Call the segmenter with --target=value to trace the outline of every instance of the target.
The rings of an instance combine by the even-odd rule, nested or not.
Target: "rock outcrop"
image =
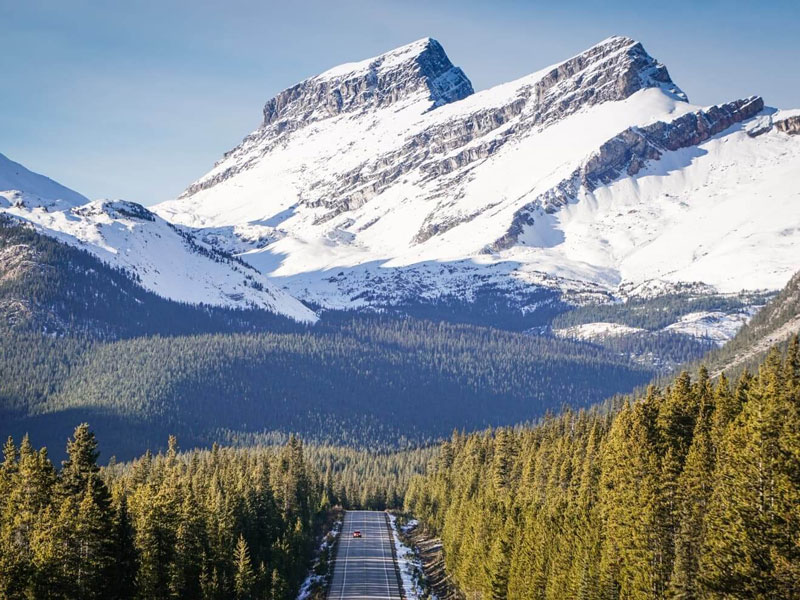
[[[790,116],[799,112],[764,109],[760,97],[709,107],[692,106],[665,66],[647,53],[641,43],[626,37],[611,37],[572,57],[514,81],[476,92],[435,41],[423,40],[369,60],[337,67],[285,90],[267,103],[257,130],[177,199],[150,208],[161,217],[196,234],[197,242],[238,256],[303,300],[330,309],[389,306],[420,301],[450,302],[442,299],[512,298],[516,307],[533,307],[537,299],[519,300],[524,290],[549,285],[574,299],[591,284],[614,293],[624,285],[699,283],[723,290],[776,288],[800,241],[790,177],[800,163],[800,148]],[[768,269],[759,264],[761,253],[770,260]]]
[[[796,135],[800,134],[800,115],[797,115],[789,117],[774,122],[775,128],[780,131],[792,135]]]
[[[273,125],[280,131],[347,112],[354,112],[387,106],[420,93],[431,102],[434,107],[461,99],[473,93],[472,85],[461,69],[452,65],[440,43],[430,37],[353,66],[346,65],[306,80],[282,92],[267,102],[263,110],[264,118],[262,127]]]
[[[357,113],[405,102],[424,102],[429,110],[464,98],[474,93],[473,86],[462,70],[451,63],[440,43],[432,38],[426,38],[369,60],[341,66],[315,77],[310,78],[281,92],[265,104],[261,127],[246,138],[240,146],[225,154],[224,158],[245,154],[258,144],[258,155],[229,168],[211,178],[205,179],[189,187],[180,197],[186,197],[213,186],[250,167],[256,158],[266,153],[273,145],[263,146],[264,142],[305,127],[314,122],[348,113]]]
[[[609,184],[623,176],[634,176],[650,161],[659,160],[665,151],[674,151],[699,144],[735,124],[755,116],[764,109],[763,98],[755,96],[712,107],[706,110],[689,113],[670,122],[660,121],[644,127],[631,127],[606,142],[566,179],[517,211],[507,232],[486,249],[490,252],[504,250],[514,245],[526,226],[532,225],[537,212],[551,213],[577,197],[581,188],[591,193],[600,186]]]

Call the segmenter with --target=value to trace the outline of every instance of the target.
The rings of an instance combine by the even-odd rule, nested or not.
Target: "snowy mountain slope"
[[[477,297],[492,293],[528,313],[556,300],[542,297],[543,288],[574,302],[598,301],[692,282],[720,292],[780,288],[796,269],[800,248],[800,191],[792,174],[800,173],[800,138],[797,111],[774,111],[757,96],[709,107],[692,106],[665,69],[634,40],[615,36],[572,58],[510,83],[477,93],[435,40],[422,40],[367,61],[340,66],[286,90],[265,105],[263,124],[177,199],[153,208],[163,218],[195,228],[199,239],[236,254],[304,300],[329,308],[399,305],[419,300],[473,302]]]
[[[9,192],[0,199],[0,208],[8,207],[11,202],[22,202],[21,192],[26,192],[28,202],[37,198],[46,201],[52,205],[75,206],[88,202],[88,198],[42,175],[32,172],[20,164],[15,162],[0,153],[0,189]],[[11,191],[19,191],[20,195],[10,195]]]
[[[195,239],[191,232],[172,225],[140,205],[128,202],[100,200],[90,202],[80,195],[42,176],[31,173],[15,163],[8,161],[0,164],[0,182],[5,186],[13,183],[15,188],[0,192],[0,212],[34,225],[38,231],[66,243],[87,250],[108,264],[123,269],[133,276],[139,284],[165,298],[190,303],[244,308],[249,307],[260,308],[288,316],[299,321],[316,321],[316,315],[301,303],[277,287],[254,268]],[[53,194],[44,198],[38,194]]]

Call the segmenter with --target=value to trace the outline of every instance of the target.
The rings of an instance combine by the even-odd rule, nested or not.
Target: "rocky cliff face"
[[[735,124],[755,116],[764,109],[763,99],[757,96],[712,107],[708,109],[687,114],[670,122],[660,121],[644,127],[631,127],[601,145],[599,149],[566,179],[517,211],[507,232],[486,249],[494,253],[514,246],[526,226],[534,225],[536,213],[552,213],[577,198],[581,189],[591,192],[622,177],[637,175],[649,161],[659,160],[663,153],[697,145]]]
[[[346,114],[356,114],[375,109],[386,108],[399,103],[420,103],[428,110],[465,98],[474,92],[471,83],[462,70],[451,63],[440,43],[432,38],[426,38],[371,59],[341,66],[315,77],[310,78],[281,92],[265,104],[261,127],[246,138],[240,146],[225,154],[225,158],[240,158],[239,162],[212,177],[199,181],[188,188],[181,197],[186,197],[223,181],[252,166],[257,159],[273,148],[272,140],[321,120]],[[259,148],[256,156],[247,156],[255,147]]]
[[[774,125],[778,130],[791,135],[796,135],[800,134],[800,115],[796,115],[775,121]]]
[[[407,138],[400,148],[381,155],[337,176],[334,182],[321,180],[312,185],[319,190],[306,201],[313,207],[325,206],[331,211],[318,220],[323,223],[342,213],[359,207],[412,170],[420,169],[426,179],[434,179],[490,156],[506,143],[535,128],[545,127],[578,111],[605,102],[620,101],[645,88],[659,88],[678,100],[685,101],[687,96],[671,79],[666,67],[648,54],[640,42],[619,36],[610,38],[528,81],[524,78],[513,96],[498,106],[482,108],[442,121],[434,120],[429,126]],[[282,92],[266,104],[262,127],[248,136],[240,146],[225,155],[223,160],[234,164],[188,187],[182,198],[207,189],[252,167],[283,143],[282,136],[306,127],[317,121],[344,114],[357,114],[402,103],[417,102],[425,110],[461,100],[473,94],[472,86],[460,68],[454,67],[438,42],[428,38],[368,61],[343,66],[304,81]],[[426,229],[417,236],[423,242],[426,238]]]
[[[590,192],[602,185],[606,185],[623,176],[635,176],[651,160],[659,160],[664,152],[695,146],[735,124],[751,118],[763,110],[764,103],[761,97],[751,97],[685,115],[671,122],[658,122],[643,128],[629,128],[601,146],[576,175],[582,186]],[[557,207],[558,199],[554,198],[546,204],[545,209],[551,211]]]
[[[313,207],[324,206],[331,211],[319,218],[317,223],[324,223],[344,212],[358,208],[409,173],[418,169],[424,180],[434,180],[489,157],[511,140],[517,139],[534,129],[541,128],[598,104],[623,100],[644,88],[660,88],[681,102],[686,100],[685,94],[672,81],[665,66],[647,54],[642,44],[625,37],[614,37],[553,68],[534,81],[522,83],[514,96],[500,106],[468,112],[463,116],[434,124],[412,136],[399,149],[362,164],[339,177],[334,188],[309,202]],[[417,244],[451,228],[463,220],[452,220],[445,222],[426,222],[413,239]],[[317,184],[324,189],[327,182],[321,181]]]
[[[407,46],[365,62],[347,65],[304,81],[282,92],[267,102],[264,108],[263,128],[275,124],[282,131],[289,127],[301,125],[347,112],[354,112],[389,106],[409,97],[421,95],[432,103],[434,107],[461,99],[473,93],[472,85],[461,69],[453,66],[439,42],[429,37]]]

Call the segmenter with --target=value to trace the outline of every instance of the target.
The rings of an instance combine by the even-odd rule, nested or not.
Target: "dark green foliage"
[[[428,465],[439,453],[438,446],[431,446],[399,451],[377,451],[312,444],[306,446],[306,455],[309,461],[321,475],[323,502],[329,506],[339,504],[348,508],[379,510],[402,507],[408,483],[413,476],[425,473]]]
[[[179,454],[173,437],[167,454],[147,455],[127,465],[114,465],[102,470],[97,466],[97,443],[87,426],[81,425],[68,445],[68,459],[57,474],[43,450],[36,452],[25,438],[18,450],[10,440],[5,446],[5,458],[0,471],[0,598],[11,600],[29,598],[80,599],[178,599],[251,600],[289,598],[302,581],[310,558],[320,490],[319,478],[306,462],[301,442],[294,437],[282,448],[243,451],[215,447],[210,451]]]
[[[699,339],[686,334],[658,331],[660,332],[642,332],[621,336],[607,337],[595,343],[608,351],[616,352],[652,366],[660,372],[672,372],[678,367],[686,363],[697,360],[706,355],[711,349],[716,348],[716,344],[710,340]]]
[[[800,345],[796,337],[784,356],[773,350],[755,376],[744,375],[732,389],[724,378],[713,385],[704,369],[693,382],[685,372],[666,389],[650,388],[642,398],[627,401],[609,413],[597,410],[564,413],[532,428],[453,436],[428,474],[413,479],[406,496],[406,508],[442,536],[448,572],[467,596],[503,598],[690,599],[800,599],[800,373]]]
[[[314,332],[142,337],[111,342],[80,343],[70,338],[58,340],[26,334],[9,334],[0,368],[0,404],[11,417],[3,433],[32,433],[37,441],[51,444],[79,419],[92,421],[99,436],[112,441],[111,452],[123,458],[134,456],[175,432],[188,445],[207,445],[216,440],[253,441],[270,432],[296,432],[317,442],[392,447],[421,443],[448,435],[454,429],[472,429],[534,420],[568,402],[595,403],[616,392],[632,389],[650,379],[650,371],[632,365],[616,355],[570,341],[530,336],[471,326],[409,320],[365,319],[315,327]]]
[[[553,319],[552,328],[557,329],[589,323],[600,322],[616,323],[645,330],[621,335],[611,335],[595,338],[592,343],[606,350],[620,353],[635,361],[650,365],[661,374],[670,374],[683,365],[703,359],[710,352],[717,348],[715,341],[664,329],[668,325],[675,323],[683,316],[694,312],[709,311],[732,312],[766,303],[771,295],[766,293],[753,293],[734,296],[691,293],[667,294],[652,298],[632,298],[623,303],[584,306],[563,312]]]

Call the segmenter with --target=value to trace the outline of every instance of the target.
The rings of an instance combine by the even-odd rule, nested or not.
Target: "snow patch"
[[[424,591],[421,587],[418,581],[418,574],[422,572],[422,567],[421,563],[411,548],[402,543],[398,535],[398,530],[397,519],[395,515],[389,514],[389,519],[391,524],[393,539],[405,597],[408,600],[418,600],[423,597]],[[403,528],[404,533],[408,531],[410,523]]]
[[[633,327],[619,323],[607,322],[594,322],[552,330],[557,337],[577,339],[585,341],[592,341],[606,338],[617,337],[639,333],[646,332],[645,329]]]
[[[685,334],[698,338],[708,339],[713,341],[720,346],[733,338],[742,326],[748,322],[761,307],[752,307],[733,313],[727,313],[719,311],[705,311],[690,313],[682,316],[679,321],[668,326],[663,331]]]

